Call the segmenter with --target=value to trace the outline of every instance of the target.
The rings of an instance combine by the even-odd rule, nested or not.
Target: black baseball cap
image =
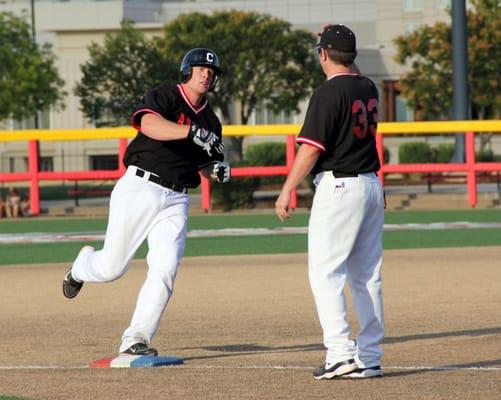
[[[352,53],[356,55],[356,38],[354,33],[351,29],[346,26],[342,24],[337,24],[335,25],[328,25],[321,34],[319,42],[316,46],[322,48],[336,50],[343,53]]]

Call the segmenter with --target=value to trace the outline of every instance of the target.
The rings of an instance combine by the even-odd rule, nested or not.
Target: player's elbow
[[[153,114],[145,114],[141,119],[141,125],[140,125],[142,133],[150,137],[157,139],[158,137],[158,129],[161,122],[161,118]]]

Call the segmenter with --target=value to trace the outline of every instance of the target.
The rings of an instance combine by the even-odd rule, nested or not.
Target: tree
[[[434,119],[444,117],[449,118],[452,105],[452,60],[451,25],[440,22],[432,26],[423,26],[408,34],[396,38],[397,53],[396,61],[403,65],[409,65],[410,71],[401,77],[401,94],[408,100],[408,104],[416,110],[419,119]],[[501,8],[499,0],[471,0],[472,7],[467,11],[468,49],[468,69],[473,118],[479,119],[498,118],[501,114],[501,81],[498,74],[501,69]]]
[[[263,103],[274,112],[298,112],[299,102],[310,94],[313,87],[320,82],[322,76],[312,48],[315,42],[315,36],[305,30],[293,30],[290,23],[268,15],[233,10],[216,12],[211,15],[197,13],[183,14],[164,27],[164,38],[157,43],[163,53],[179,62],[186,51],[195,47],[208,47],[218,54],[223,73],[211,97],[211,104],[221,112],[224,124],[247,124],[252,113],[259,103]],[[230,144],[230,159],[242,159],[242,138],[232,138]],[[238,102],[239,117],[234,116],[231,106]]]
[[[0,120],[10,118],[21,119],[33,116],[38,112],[53,107],[57,109],[63,108],[63,98],[65,94],[62,90],[64,82],[59,76],[54,63],[54,57],[49,44],[39,45],[32,39],[30,27],[26,21],[26,15],[19,17],[4,11],[0,16]]]
[[[97,126],[111,126],[128,125],[132,111],[140,98],[152,87],[166,80],[176,79],[177,75],[176,70],[171,63],[166,62],[152,41],[147,39],[130,21],[123,21],[117,34],[106,34],[103,45],[93,42],[88,48],[91,59],[81,66],[82,78],[75,88],[75,94],[80,98],[81,108],[86,117]]]

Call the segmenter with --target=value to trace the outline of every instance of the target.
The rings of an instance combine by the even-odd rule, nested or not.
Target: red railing
[[[383,136],[414,134],[442,135],[446,132],[464,132],[466,137],[466,162],[455,164],[383,164],[379,175],[384,185],[384,174],[395,173],[466,172],[468,203],[473,207],[477,204],[476,173],[501,171],[501,162],[479,163],[475,161],[475,132],[486,132],[501,133],[501,120],[493,121],[456,121],[397,123],[379,123],[376,140],[379,157],[383,161]],[[30,181],[30,196],[32,215],[40,214],[40,202],[39,187],[40,181],[69,180],[95,180],[118,179],[126,170],[120,162],[117,170],[54,172],[39,171],[38,161],[39,157],[37,141],[51,141],[105,139],[119,138],[118,158],[122,160],[127,144],[127,139],[135,136],[136,132],[131,128],[101,128],[88,130],[35,130],[15,132],[9,131],[0,131],[0,141],[28,141],[28,171],[20,173],[0,173],[0,182]],[[295,156],[295,136],[300,129],[299,125],[250,125],[246,126],[226,126],[223,132],[225,136],[277,135],[286,136],[286,166],[254,166],[233,168],[232,173],[234,178],[249,176],[285,176],[290,172]],[[211,207],[210,182],[203,177],[201,189],[202,207],[207,212]],[[294,190],[291,200],[291,208],[297,208],[297,194]]]
[[[468,198],[468,203],[471,207],[475,207],[478,201],[477,196],[477,172],[492,172],[501,171],[501,162],[483,162],[477,163],[475,159],[475,132],[482,132],[501,133],[501,120],[494,120],[492,121],[451,121],[429,122],[397,123],[385,123],[379,124],[376,139],[377,148],[380,160],[383,160],[383,137],[389,135],[415,134],[442,135],[446,132],[459,132],[465,134],[465,163],[434,163],[412,164],[382,164],[379,175],[382,183],[384,186],[384,174],[391,173],[424,173],[465,172]]]
[[[260,166],[238,167],[232,168],[231,172],[232,178],[243,177],[274,176],[287,176],[291,169],[295,156],[295,135],[288,135],[286,143],[286,166]],[[204,177],[202,177],[201,194],[201,206],[204,211],[209,211],[211,207],[211,202],[210,181]],[[295,189],[291,194],[290,208],[294,209],[297,208],[297,192]]]

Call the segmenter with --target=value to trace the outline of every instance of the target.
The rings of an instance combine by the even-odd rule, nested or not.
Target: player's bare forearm
[[[283,186],[282,190],[288,190],[289,192],[296,188],[297,186],[311,170],[315,164],[320,154],[320,150],[318,148],[311,146],[307,144],[302,144],[299,149],[296,155],[291,171],[288,176]]]
[[[175,123],[155,114],[148,113],[141,117],[141,132],[152,139],[165,141],[172,140],[178,140],[187,138],[189,127],[188,125],[182,125]]]
[[[276,213],[279,219],[283,222],[285,219],[290,217],[289,208],[290,198],[290,194],[311,170],[317,161],[321,151],[315,147],[305,144],[300,146],[298,151],[292,168],[283,186],[280,194],[275,204]]]

